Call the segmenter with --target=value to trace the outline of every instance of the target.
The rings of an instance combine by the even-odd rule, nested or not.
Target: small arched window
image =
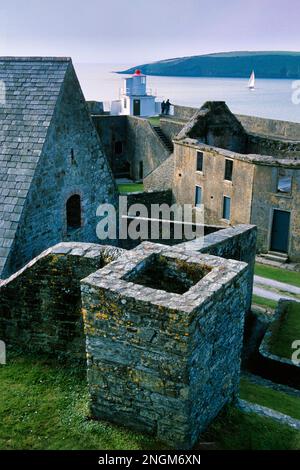
[[[69,230],[76,229],[81,227],[81,200],[80,195],[76,194],[70,197],[67,201],[66,205],[67,221],[67,229]]]

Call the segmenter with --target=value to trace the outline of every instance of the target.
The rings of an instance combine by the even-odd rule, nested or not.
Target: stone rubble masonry
[[[95,418],[104,419],[142,431],[151,433],[170,445],[179,448],[192,448],[199,435],[215,417],[224,405],[237,397],[240,377],[240,361],[247,293],[249,288],[247,267],[246,263],[144,242],[136,249],[129,251],[120,258],[81,281],[83,314],[85,327],[88,364],[88,377],[92,414]],[[182,280],[192,278],[194,272],[202,272],[204,276],[182,295],[141,285],[150,265],[158,268],[166,262],[172,275]],[[169,280],[170,290],[177,283]],[[153,283],[158,282],[153,274]]]
[[[85,341],[81,311],[80,279],[122,255],[124,250],[109,246],[74,242],[72,243],[61,243],[45,251],[29,263],[20,271],[16,273],[6,280],[0,281],[0,338],[6,342],[7,346],[15,346],[19,349],[32,352],[45,353],[59,358],[68,359],[72,361],[85,359]]]
[[[177,245],[177,248],[192,251],[197,251],[202,253],[206,253],[226,259],[232,259],[245,262],[248,264],[247,270],[248,272],[248,287],[246,297],[247,312],[251,311],[254,272],[257,236],[257,228],[253,225],[245,225],[241,224],[236,226],[221,230],[216,231],[205,236],[203,243],[201,240],[197,239]]]

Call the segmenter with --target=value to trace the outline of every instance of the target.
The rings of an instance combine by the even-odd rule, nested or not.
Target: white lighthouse
[[[126,115],[140,116],[147,117],[156,115],[160,113],[160,103],[156,103],[155,96],[147,94],[146,83],[146,76],[142,74],[140,70],[136,70],[132,77],[124,79],[124,87],[121,91],[120,97],[121,113],[119,114]]]

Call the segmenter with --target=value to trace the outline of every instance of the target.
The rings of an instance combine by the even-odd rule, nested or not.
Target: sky
[[[289,50],[300,51],[300,39],[299,28],[300,0],[131,0],[0,0],[0,55],[28,55],[71,56],[76,63],[139,64],[167,58],[215,52],[239,50]]]

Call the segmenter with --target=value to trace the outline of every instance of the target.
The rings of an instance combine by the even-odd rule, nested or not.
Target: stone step
[[[162,129],[158,126],[153,126],[153,128],[156,133],[164,145],[170,152],[171,154],[173,151],[173,145],[165,134],[163,133]]]
[[[282,264],[283,263],[287,263],[288,259],[288,257],[286,254],[282,253],[275,252],[269,251],[268,253],[264,253],[260,254],[260,257],[269,260],[277,262]]]

